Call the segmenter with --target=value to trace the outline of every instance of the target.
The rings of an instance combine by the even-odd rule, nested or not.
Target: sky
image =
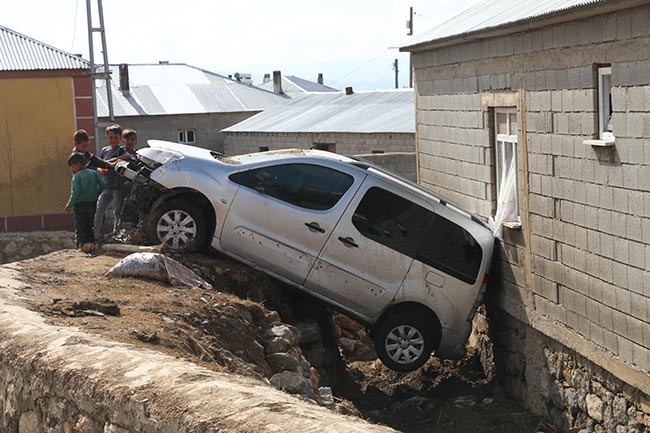
[[[315,81],[318,73],[324,73],[325,84],[339,89],[350,86],[358,90],[395,88],[394,59],[398,59],[399,87],[408,87],[408,53],[399,53],[395,47],[408,44],[406,23],[411,5],[414,9],[414,35],[430,30],[475,4],[480,0],[431,1],[417,0],[247,0],[243,1],[201,0],[174,1],[170,0],[103,0],[103,5],[109,63],[157,63],[164,60],[173,63],[184,63],[221,74],[251,73],[255,84],[260,83],[264,74],[280,69],[284,75],[292,75]],[[81,54],[88,60],[88,42],[86,0],[0,0],[1,25],[68,52]],[[97,16],[97,0],[90,0],[94,27],[100,26]],[[99,34],[95,34],[95,62],[101,62]]]

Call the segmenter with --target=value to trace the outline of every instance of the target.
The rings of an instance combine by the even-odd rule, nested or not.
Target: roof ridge
[[[90,62],[84,59],[73,54],[38,40],[14,30],[0,24],[0,29],[25,39],[31,42],[41,46],[59,53],[72,59],[87,64],[90,69]]]
[[[278,95],[273,92],[256,86],[252,84],[243,83],[234,79],[212,71],[202,68],[184,63],[181,64],[208,74],[214,75],[223,79],[228,80],[235,84],[241,85],[247,87],[263,92],[283,97],[288,97],[285,95]]]

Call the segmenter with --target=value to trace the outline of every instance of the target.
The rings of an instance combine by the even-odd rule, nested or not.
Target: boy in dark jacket
[[[109,162],[97,157],[89,151],[90,145],[88,133],[85,130],[81,129],[76,131],[73,136],[73,144],[74,142],[73,152],[79,152],[84,156],[86,163],[86,167],[92,169],[102,168],[103,169],[111,169],[114,165]]]
[[[65,212],[70,213],[74,208],[75,231],[77,248],[81,248],[85,252],[90,252],[94,241],[93,224],[97,199],[99,195],[105,187],[105,183],[101,176],[95,171],[86,168],[86,160],[83,154],[76,152],[71,154],[68,160],[68,164],[74,173],[71,184],[71,191],[69,200],[65,207]]]

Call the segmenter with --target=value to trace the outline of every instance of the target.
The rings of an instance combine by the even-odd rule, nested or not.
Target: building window
[[[613,114],[611,91],[611,66],[609,67],[602,67],[598,68],[598,99],[599,121],[599,139],[605,141],[614,141],[614,135],[612,125],[612,112]]]
[[[517,113],[515,108],[494,108],[494,136],[496,151],[496,167],[497,199],[496,214],[494,218],[496,229],[500,234],[501,226],[505,225],[512,228],[517,228],[521,226],[520,213],[519,215],[517,153],[518,131]]]
[[[258,149],[259,152],[265,152],[269,151],[269,147],[267,146],[259,146]]]
[[[313,149],[320,150],[329,152],[336,153],[336,144],[334,143],[314,143],[314,145],[310,148]]]
[[[195,129],[191,129],[187,130],[184,130],[178,131],[178,141],[181,143],[190,144],[195,143]]]

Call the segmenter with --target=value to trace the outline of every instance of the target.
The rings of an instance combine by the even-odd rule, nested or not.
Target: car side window
[[[362,235],[401,253],[409,256],[469,284],[475,283],[482,260],[482,251],[480,245],[465,229],[449,220],[407,199],[378,187],[372,187],[365,193],[352,218],[352,223]]]
[[[254,189],[259,192],[300,207],[315,210],[326,210],[332,208],[341,198],[354,182],[354,178],[347,174],[330,168],[312,164],[285,164],[259,168],[231,175],[229,179],[243,186]]]
[[[400,196],[378,187],[371,187],[365,194],[358,206],[352,218],[353,225],[365,236],[390,248],[412,257],[416,255],[422,240],[422,235],[428,226],[433,216],[432,212]]]
[[[475,284],[482,259],[482,249],[476,240],[462,227],[436,214],[431,224],[424,234],[424,238],[416,259],[426,264],[436,268],[469,284]]]

